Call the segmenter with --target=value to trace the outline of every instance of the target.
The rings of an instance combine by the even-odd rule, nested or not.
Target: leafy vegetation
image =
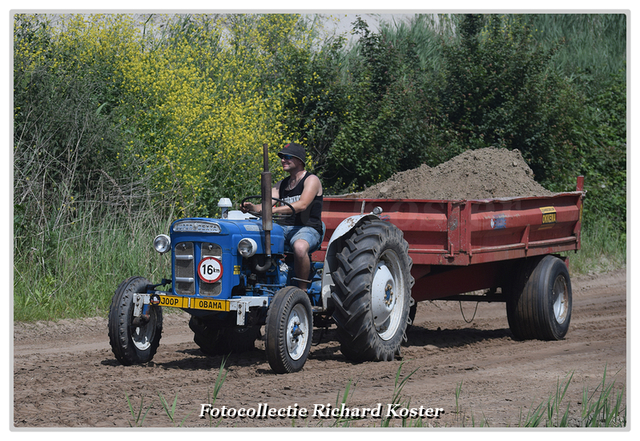
[[[555,392],[549,396],[547,400],[531,408],[526,415],[520,415],[519,427],[626,427],[627,415],[623,397],[624,391],[615,391],[615,380],[607,385],[607,372],[605,368],[601,383],[593,391],[589,392],[588,387],[583,388],[580,417],[572,416],[570,403],[566,403],[565,397],[573,377],[573,373],[568,374],[564,382],[558,380]]]
[[[618,251],[608,262],[625,265],[627,168],[626,16],[622,14],[417,15],[406,23],[384,24],[375,32],[360,18],[353,23],[352,37],[323,32],[324,17],[289,14],[195,14],[155,15],[103,14],[61,15],[15,14],[14,19],[14,136],[13,155],[14,303],[16,320],[71,317],[104,312],[116,284],[126,275],[166,276],[166,263],[151,254],[148,242],[175,217],[187,215],[217,216],[220,196],[236,200],[259,191],[262,143],[271,145],[273,172],[280,173],[275,152],[286,141],[299,141],[309,147],[309,165],[321,178],[328,194],[359,190],[424,163],[434,166],[468,149],[496,146],[520,150],[542,184],[553,191],[573,190],[576,175],[585,175],[587,195],[584,212],[584,247],[613,243]],[[597,262],[607,248],[597,248],[589,252]]]

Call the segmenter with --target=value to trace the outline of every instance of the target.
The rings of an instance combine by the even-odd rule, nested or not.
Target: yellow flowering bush
[[[276,180],[281,172],[276,153],[294,131],[287,126],[286,104],[294,91],[284,69],[300,51],[308,49],[312,39],[300,16],[294,14],[168,15],[90,14],[71,14],[55,16],[21,16],[20,25],[30,27],[30,32],[37,33],[39,24],[47,21],[48,39],[16,37],[16,49],[21,55],[15,58],[21,72],[43,67],[57,72],[61,88],[65,87],[65,72],[81,77],[95,78],[99,101],[95,103],[96,113],[107,109],[116,116],[124,144],[115,147],[115,162],[150,182],[150,192],[160,195],[164,204],[172,204],[181,215],[214,215],[219,197],[239,198],[258,193],[264,143],[270,146],[271,169]]]
[[[136,153],[155,172],[153,185],[157,191],[173,191],[177,206],[184,214],[211,214],[219,197],[225,196],[237,199],[258,192],[262,158],[262,144],[270,145],[272,172],[279,172],[276,152],[285,140],[288,130],[283,124],[284,102],[291,93],[291,86],[270,78],[277,64],[274,58],[282,55],[284,46],[299,43],[286,38],[299,18],[293,15],[241,16],[178,16],[162,22],[167,25],[164,39],[154,46],[145,40],[146,49],[136,57],[129,58],[122,68],[127,114],[143,142],[141,147],[131,144]],[[155,35],[160,31],[147,29],[150,35]]]

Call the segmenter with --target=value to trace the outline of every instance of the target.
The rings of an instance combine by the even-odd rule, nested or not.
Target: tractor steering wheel
[[[286,202],[283,200],[278,198],[272,197],[271,199],[277,202],[279,202],[285,205],[291,209],[291,214],[273,214],[272,216],[274,221],[276,222],[280,219],[285,219],[288,217],[294,218],[295,214],[295,210],[290,203]],[[241,208],[247,200],[254,199],[262,199],[261,195],[255,195],[249,196],[244,198],[240,203]],[[256,217],[261,218],[262,216],[262,212],[258,212],[247,210],[248,213]]]

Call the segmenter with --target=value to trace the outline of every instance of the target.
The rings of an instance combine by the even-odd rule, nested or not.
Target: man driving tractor
[[[319,178],[305,170],[306,154],[304,147],[296,143],[289,143],[278,153],[283,169],[289,176],[276,183],[272,189],[272,197],[282,200],[290,205],[274,206],[271,213],[286,215],[291,214],[291,206],[295,211],[295,216],[286,216],[277,222],[284,228],[285,250],[294,253],[294,266],[296,278],[301,289],[307,289],[310,264],[309,254],[319,248],[323,237],[323,228],[321,217],[323,198],[323,189]],[[262,205],[245,202],[241,208],[244,212],[251,211],[261,213]]]

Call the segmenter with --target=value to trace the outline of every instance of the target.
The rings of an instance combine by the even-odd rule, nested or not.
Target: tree
[[[497,15],[478,16],[472,14],[462,17],[460,44],[449,44],[444,46],[446,65],[445,82],[441,92],[441,98],[447,126],[456,133],[457,142],[463,148],[479,148],[489,146],[519,149],[533,170],[538,181],[552,180],[557,170],[555,166],[567,160],[566,152],[559,148],[561,143],[569,134],[561,131],[563,127],[560,123],[568,100],[575,102],[579,97],[569,81],[563,78],[553,64],[558,45],[546,49],[534,44],[533,35],[535,31],[521,16],[506,17]]]

